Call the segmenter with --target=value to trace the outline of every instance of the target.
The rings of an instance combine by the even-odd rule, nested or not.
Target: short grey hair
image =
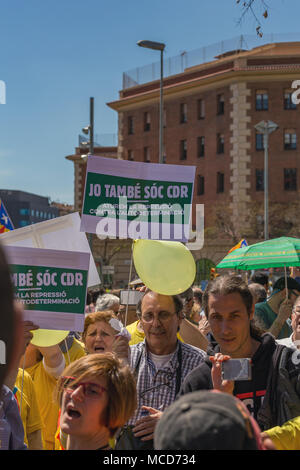
[[[107,293],[107,294],[100,295],[97,299],[95,307],[95,311],[111,310],[115,304],[120,304],[120,298],[115,295]]]

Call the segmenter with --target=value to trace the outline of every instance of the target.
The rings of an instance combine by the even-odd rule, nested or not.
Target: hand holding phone
[[[218,353],[213,356],[210,356],[210,359],[213,364],[212,366],[211,375],[214,390],[215,389],[227,393],[232,394],[234,387],[234,381],[225,380],[222,376],[222,366],[223,362],[230,361],[231,357],[227,355],[223,355],[222,353]]]
[[[222,371],[222,376],[223,380],[236,381],[236,380],[241,381],[247,381],[251,380],[251,358],[241,358],[239,359],[231,359],[223,362],[221,367]]]

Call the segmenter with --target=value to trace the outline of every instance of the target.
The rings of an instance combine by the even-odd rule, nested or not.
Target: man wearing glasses
[[[296,299],[300,294],[300,284],[294,279],[290,277],[287,277],[287,286],[288,294],[286,294],[286,282],[284,277],[280,277],[274,284],[272,294],[266,302],[258,303],[255,306],[255,319],[258,326],[272,334],[276,338],[281,339],[289,337],[292,333],[291,321],[290,319],[294,303]]]
[[[293,332],[292,333],[289,337],[282,339],[277,340],[278,343],[289,347],[293,349],[300,349],[300,296],[298,296],[295,301],[292,311],[291,320],[291,324]]]
[[[153,436],[155,427],[162,414],[163,410],[173,402],[186,375],[203,361],[205,352],[190,345],[180,342],[176,336],[183,317],[182,313],[183,307],[182,300],[177,296],[165,296],[151,291],[147,291],[137,306],[137,313],[146,338],[143,342],[130,346],[131,354],[131,368],[135,372],[137,380],[137,386],[138,404],[136,413],[128,423],[135,440],[139,442],[139,449],[153,449]]]

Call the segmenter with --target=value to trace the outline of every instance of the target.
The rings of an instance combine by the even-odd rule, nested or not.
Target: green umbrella
[[[300,239],[289,237],[282,237],[274,239],[268,240],[237,249],[225,256],[225,257],[217,266],[217,268],[230,268],[244,270],[251,270],[274,267],[300,266]]]

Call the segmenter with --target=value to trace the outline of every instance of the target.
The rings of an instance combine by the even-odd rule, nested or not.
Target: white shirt
[[[154,363],[157,370],[163,368],[167,366],[174,353],[173,351],[171,354],[165,355],[156,355],[152,353],[149,350],[149,355]]]
[[[293,333],[289,336],[289,337],[281,339],[277,339],[276,341],[279,345],[280,344],[284,345],[288,347],[296,350],[297,349],[297,345],[295,343],[292,339]],[[298,345],[300,343],[299,339],[298,341]]]

